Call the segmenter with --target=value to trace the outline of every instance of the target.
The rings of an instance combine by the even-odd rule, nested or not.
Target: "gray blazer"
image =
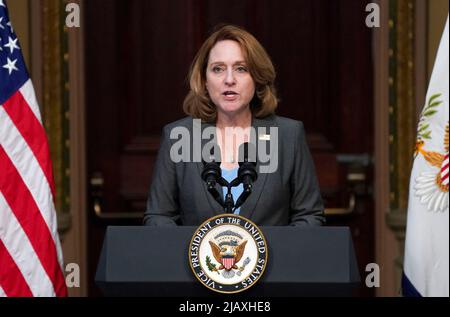
[[[253,118],[252,125],[256,129],[265,127],[268,134],[270,127],[278,127],[278,168],[272,173],[258,173],[258,177],[253,186],[253,192],[240,208],[240,214],[259,225],[322,225],[325,220],[323,210],[323,205],[312,159],[305,138],[303,124],[299,121],[273,115],[262,119]],[[163,129],[161,144],[157,158],[147,204],[147,209],[144,215],[144,224],[157,226],[178,225],[188,225],[197,226],[209,218],[224,212],[222,207],[213,199],[201,177],[203,162],[186,162],[174,163],[170,157],[170,147],[178,141],[170,139],[170,131],[176,127],[184,127],[192,134],[195,129],[203,131],[205,127],[214,125],[204,123],[194,128],[193,117],[188,117],[167,125]],[[202,149],[205,144],[210,140],[202,140]],[[257,170],[261,163],[258,157],[257,162]],[[217,185],[217,189],[222,192],[221,186]],[[191,152],[193,148],[191,139]]]

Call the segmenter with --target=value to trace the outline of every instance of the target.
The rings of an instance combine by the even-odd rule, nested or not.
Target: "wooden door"
[[[303,121],[311,151],[313,155],[322,192],[329,212],[341,214],[328,216],[328,225],[343,225],[351,227],[361,274],[367,263],[374,262],[374,221],[371,188],[372,183],[373,119],[371,32],[365,25],[365,1],[329,0],[276,1],[264,0],[196,1],[174,1],[141,0],[117,1],[90,0],[85,2],[85,16],[88,168],[89,190],[89,267],[90,295],[99,295],[93,280],[106,225],[139,225],[146,201],[161,130],[165,124],[183,117],[182,102],[188,90],[186,78],[191,60],[211,29],[218,23],[233,23],[244,27],[258,38],[273,59],[277,72],[277,87],[281,103],[277,114]],[[370,290],[365,289],[358,294],[373,295]],[[355,202],[354,208],[348,208],[351,201]]]

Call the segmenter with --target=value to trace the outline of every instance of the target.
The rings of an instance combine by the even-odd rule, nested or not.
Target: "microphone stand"
[[[231,191],[231,187],[229,183],[227,181],[227,192],[225,198],[224,209],[225,213],[232,213],[235,211],[233,210],[234,204],[234,200]]]
[[[256,169],[256,163],[253,163],[248,160],[249,147],[249,143],[244,143],[244,162],[239,162],[238,176],[230,183],[222,177],[219,161],[212,160],[212,162],[204,163],[204,169],[202,173],[202,179],[206,182],[208,191],[213,197],[224,209],[225,213],[234,213],[235,210],[243,204],[252,192],[252,182],[256,181],[257,177]],[[232,187],[235,187],[242,183],[243,185],[243,191],[235,204],[231,191]],[[216,188],[216,183],[223,187],[226,186],[227,190],[224,201]],[[214,158],[214,152],[212,148],[211,154]]]
[[[210,191],[214,198],[217,195],[220,201],[215,198],[217,202],[224,208],[225,213],[234,213],[235,210],[243,204],[252,192],[252,185],[244,186],[243,191],[234,204],[233,196],[231,192],[232,187],[236,187],[243,183],[240,176],[238,176],[230,183],[222,177],[217,182],[223,187],[227,186],[227,192],[225,196],[225,201],[224,203],[214,186],[213,191],[214,189],[215,195]]]
[[[238,206],[234,202],[233,196],[231,192],[232,187],[235,187],[241,184],[239,176],[237,177],[230,183],[225,179],[221,176],[217,179],[217,183],[221,186],[227,188],[227,192],[225,196],[225,202],[222,198],[215,186],[216,182],[214,181],[206,181],[208,191],[212,196],[224,209],[225,213],[232,213],[236,210]],[[251,189],[247,189],[242,193],[238,199],[238,202],[242,201],[239,206],[240,206],[251,193]]]

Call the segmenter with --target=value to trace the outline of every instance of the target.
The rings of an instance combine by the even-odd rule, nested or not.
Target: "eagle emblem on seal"
[[[219,263],[219,267],[213,264],[208,256],[206,260],[209,270],[214,271],[218,273],[222,272],[223,277],[228,278],[234,277],[236,269],[239,276],[242,271],[250,262],[250,258],[246,258],[241,266],[237,266],[243,257],[247,242],[246,240],[242,241],[242,236],[237,233],[230,230],[227,230],[215,236],[213,240],[208,241],[215,260]]]

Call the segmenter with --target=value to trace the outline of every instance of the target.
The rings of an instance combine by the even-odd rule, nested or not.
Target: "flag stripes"
[[[0,146],[0,164],[3,168],[0,172],[0,189],[7,203],[10,207],[29,239],[44,269],[51,280],[54,286],[55,293],[59,296],[65,296],[67,291],[64,284],[64,278],[61,267],[55,259],[58,259],[56,246],[54,242],[53,237],[39,209],[28,188],[19,174],[13,163],[8,156],[2,146]],[[41,197],[46,194],[41,192]]]
[[[0,239],[4,244],[9,253],[14,260],[34,296],[55,296],[55,294],[52,283],[40,262],[28,238],[14,214],[10,208],[1,192],[0,193],[0,222],[3,224],[0,228]]]
[[[23,137],[31,149],[46,177],[51,189],[53,196],[55,196],[55,191],[53,179],[53,175],[51,162],[49,158],[50,154],[45,131],[41,123],[23,97],[21,92],[23,89],[15,93],[5,102],[3,106],[8,115]]]
[[[8,251],[2,241],[0,239],[0,257],[1,261],[0,270],[0,286],[7,297],[8,296],[32,296],[31,291],[16,264],[10,255]]]
[[[44,174],[35,156],[22,135],[4,109],[0,108],[0,121],[2,124],[0,127],[0,144],[3,146],[4,150],[14,163],[20,175],[30,191],[45,221],[53,234],[57,232],[56,215],[53,200],[50,194],[50,186],[47,178]],[[42,142],[47,142],[45,138]]]
[[[443,162],[441,170],[441,178],[443,185],[447,186],[449,183],[449,157],[448,153],[445,157],[445,159]]]
[[[40,110],[36,97],[34,89],[32,83],[31,79],[28,79],[19,90],[27,104],[33,112],[37,120],[42,124],[42,119],[40,114]]]

